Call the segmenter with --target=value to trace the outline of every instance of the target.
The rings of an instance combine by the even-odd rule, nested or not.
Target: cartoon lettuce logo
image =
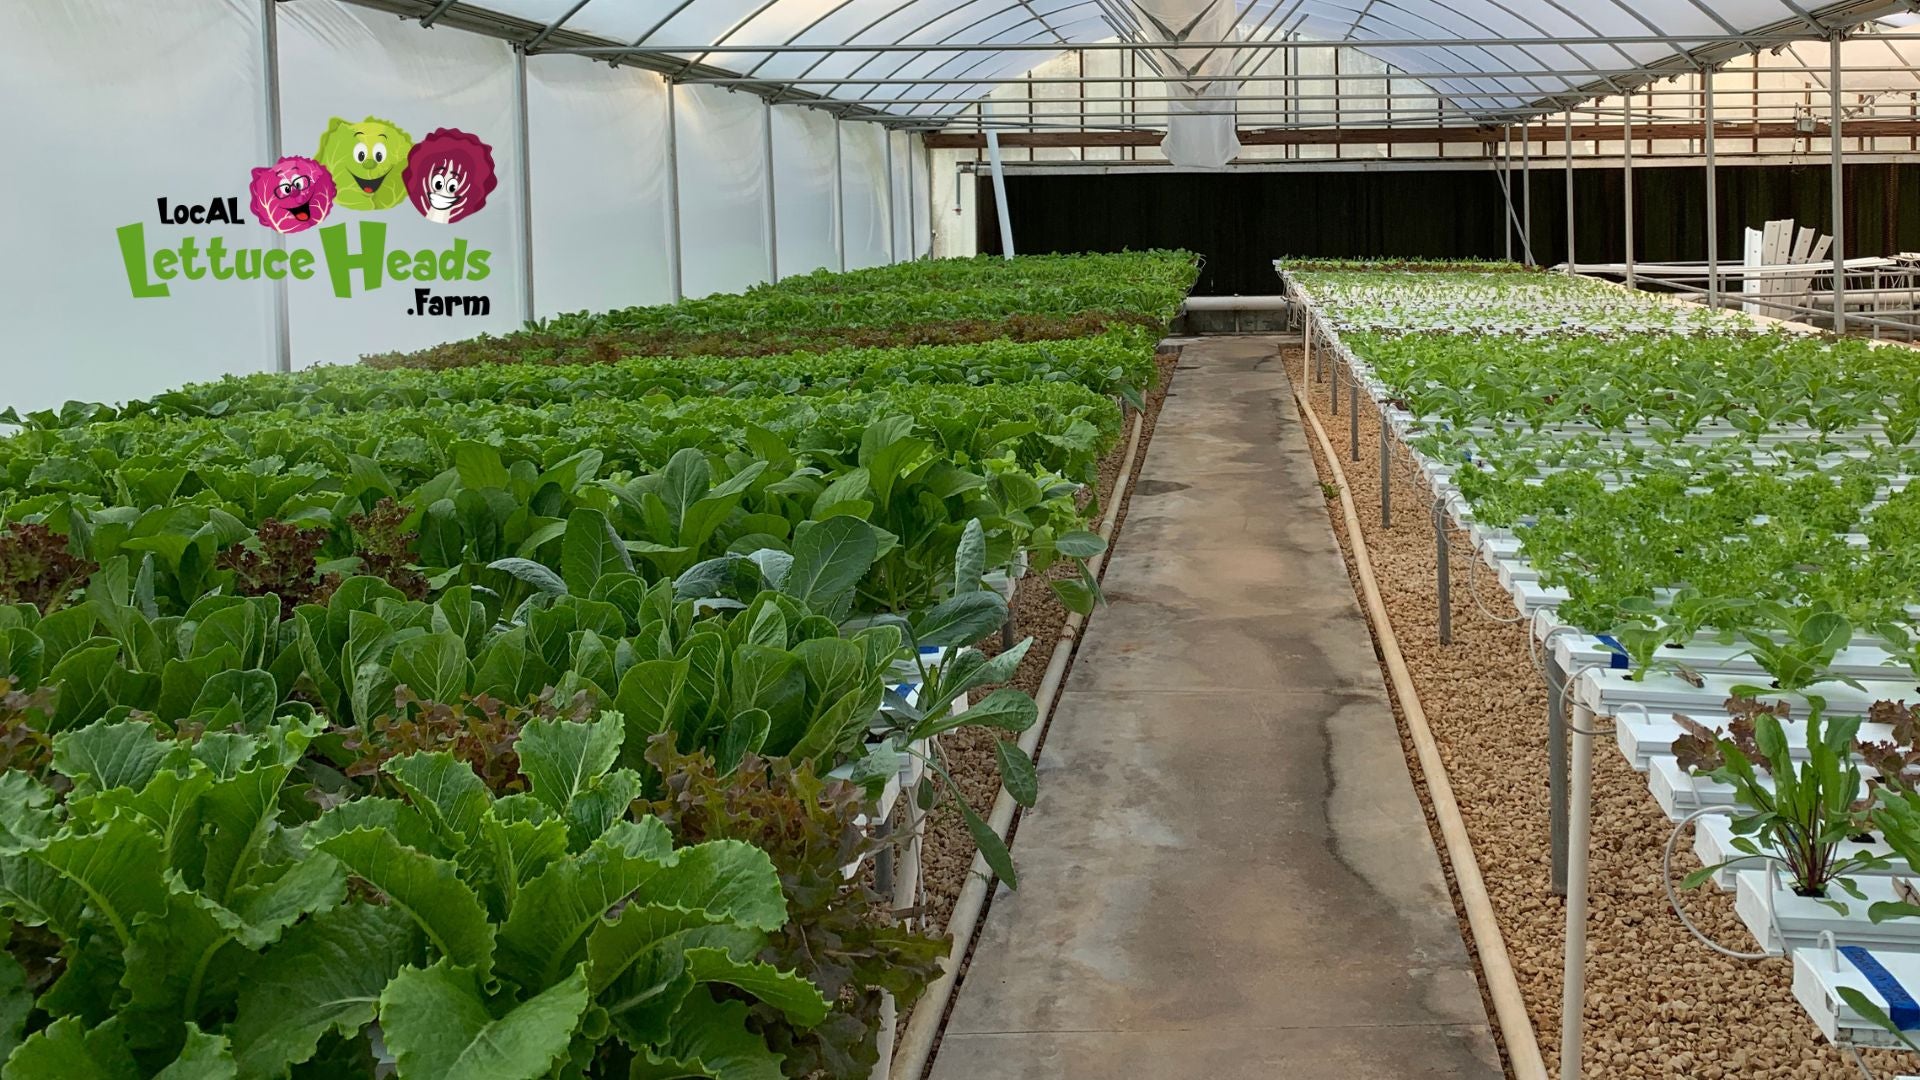
[[[356,210],[385,210],[397,205],[407,196],[400,179],[414,144],[406,132],[389,122],[370,116],[356,123],[333,117],[322,137],[315,158],[330,171],[338,191],[338,201],[341,206]]]
[[[250,186],[250,210],[261,224],[279,233],[295,233],[314,227],[326,218],[337,198],[336,184],[327,169],[313,159],[297,156],[285,156],[271,166],[252,169]]]
[[[406,194],[416,209],[430,221],[445,224],[456,222],[479,212],[498,183],[490,147],[475,136],[456,129],[440,128],[431,132],[412,149],[403,173]]]

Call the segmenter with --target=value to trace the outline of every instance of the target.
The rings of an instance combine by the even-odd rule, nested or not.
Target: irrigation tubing
[[[1383,660],[1406,719],[1455,878],[1513,1074],[1519,1080],[1546,1080],[1548,1074],[1491,902],[1441,756],[1378,588],[1348,480],[1332,443],[1309,403],[1295,386],[1293,390],[1296,403],[1312,429],[1339,492],[1350,549]]]
[[[1696,809],[1675,825],[1664,847],[1661,864],[1663,885],[1669,904],[1683,926],[1698,940],[1714,952],[1738,960],[1748,961],[1769,959],[1770,954],[1764,951],[1754,952],[1742,952],[1719,944],[1701,931],[1682,908],[1673,884],[1672,861],[1677,841],[1687,827],[1705,816],[1717,814],[1731,815],[1736,812],[1733,808],[1722,806],[1709,806]],[[1741,857],[1735,862],[1756,859],[1764,860],[1766,856],[1750,855]]]
[[[946,928],[953,942],[941,974],[915,1006],[891,1063],[891,1080],[922,1080],[944,1023],[949,1004],[959,982],[960,971],[977,932],[995,874],[977,851]],[[1086,617],[1070,611],[1036,696],[1042,718],[1018,738],[1019,751],[1033,759],[1051,721],[1054,703]],[[1122,465],[1098,532],[1109,544],[1126,498],[1144,426],[1145,415],[1137,410]],[[1004,841],[1007,837],[1018,807],[1004,788],[996,796],[987,825]],[[1089,561],[1088,571],[1097,581],[1110,547]]]

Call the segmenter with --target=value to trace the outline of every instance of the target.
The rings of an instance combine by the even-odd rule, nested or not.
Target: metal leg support
[[[1563,693],[1565,674],[1557,660],[1549,653],[1545,663],[1548,703],[1549,814],[1551,865],[1551,887],[1554,895],[1567,896],[1567,849],[1568,845],[1567,796],[1568,771],[1566,731]]]
[[[1380,505],[1382,528],[1391,528],[1391,447],[1387,418],[1383,409],[1379,418]]]
[[[1436,572],[1438,633],[1440,644],[1451,644],[1450,560],[1449,541],[1444,510],[1440,502],[1436,501],[1433,510],[1433,520],[1436,542]]]
[[[1592,742],[1590,734],[1596,718],[1591,710],[1576,704],[1573,710],[1572,732],[1568,888],[1566,904],[1566,951],[1564,956],[1560,1080],[1581,1080],[1581,1070],[1588,905],[1589,848],[1591,813]]]
[[[1358,380],[1355,372],[1349,371],[1349,407],[1350,429],[1350,460],[1357,463],[1360,459],[1359,442],[1360,435],[1359,412],[1359,397]]]

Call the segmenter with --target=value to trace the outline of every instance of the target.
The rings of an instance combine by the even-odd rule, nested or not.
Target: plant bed
[[[1551,1062],[1557,1055],[1564,910],[1550,889],[1545,692],[1531,660],[1526,624],[1498,624],[1479,618],[1462,584],[1474,555],[1468,535],[1456,529],[1451,538],[1454,614],[1451,646],[1438,643],[1433,529],[1424,511],[1431,496],[1398,448],[1391,480],[1395,518],[1391,529],[1363,509],[1378,504],[1378,473],[1373,467],[1347,468],[1382,594],[1444,756],[1544,1055]],[[1594,914],[1588,948],[1607,962],[1589,968],[1585,1037],[1592,1075],[1632,1080],[1715,1075],[1763,1080],[1858,1080],[1857,1068],[1822,1038],[1792,997],[1790,967],[1782,960],[1745,964],[1706,951],[1671,916],[1659,878],[1660,856],[1673,827],[1625,759],[1603,754],[1594,760]],[[1745,934],[1730,893],[1704,892],[1688,897],[1688,910],[1703,931],[1732,944]],[[1864,1056],[1879,1076],[1913,1071],[1920,1058],[1873,1049]],[[1375,413],[1362,406],[1361,458],[1371,464],[1379,439]],[[1290,377],[1305,388],[1301,348],[1282,349]],[[1347,426],[1342,420],[1325,425],[1345,461]],[[1674,858],[1677,875],[1698,865],[1685,847]],[[1329,519],[1344,548],[1350,543],[1337,509]],[[1326,423],[1324,399],[1313,403]],[[1490,607],[1499,598],[1482,591]]]
[[[0,731],[6,806],[0,1005],[9,1076],[88,1071],[149,1075],[182,1061],[362,1077],[389,1054],[407,1071],[488,1043],[495,1023],[538,1033],[514,1072],[699,1072],[697,1040],[712,1037],[751,1075],[855,1076],[879,1029],[883,988],[907,1005],[938,967],[939,939],[885,923],[891,906],[856,868],[877,851],[865,828],[885,805],[962,813],[983,781],[1030,802],[1034,779],[1021,758],[959,782],[938,740],[1030,728],[1038,711],[1021,683],[1021,656],[1000,651],[1008,601],[1090,608],[1098,491],[1110,492],[1133,342],[1106,364],[1099,344],[847,362],[893,386],[802,394],[700,393],[691,382],[652,394],[668,369],[547,370],[496,401],[482,384],[499,374],[342,377],[331,405],[270,379],[130,415],[86,405],[1,419],[23,430],[0,441]],[[981,851],[1011,881],[1005,850],[983,834]],[[833,293],[825,278],[795,284],[796,296]],[[323,1017],[294,999],[328,993]]]

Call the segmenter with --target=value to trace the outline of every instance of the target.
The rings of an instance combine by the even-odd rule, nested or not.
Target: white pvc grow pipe
[[[1313,431],[1338,491],[1355,567],[1378,640],[1381,656],[1407,721],[1465,911],[1513,1075],[1520,1080],[1546,1080],[1547,1074],[1522,994],[1440,754],[1378,588],[1348,482],[1332,444],[1306,397],[1294,389],[1295,400]]]
[[[960,968],[975,936],[994,875],[983,856],[976,852],[965,883],[946,926],[953,942],[942,973],[916,1005],[891,1062],[892,1080],[922,1080],[958,982]],[[1042,718],[1017,739],[1021,752],[1033,758],[1051,720],[1053,706],[1085,617],[1070,611],[1036,696]],[[1126,495],[1144,425],[1144,414],[1136,413],[1123,463],[1098,534],[1110,540]],[[987,824],[1004,842],[1018,806],[1004,788],[997,794]],[[1089,561],[1088,570],[1097,579],[1109,552],[1103,551]]]
[[[1563,988],[1559,1080],[1580,1080],[1583,1039],[1583,1019],[1586,941],[1588,916],[1590,849],[1593,711],[1584,705],[1575,704],[1571,724],[1570,783],[1565,948],[1563,960]]]

